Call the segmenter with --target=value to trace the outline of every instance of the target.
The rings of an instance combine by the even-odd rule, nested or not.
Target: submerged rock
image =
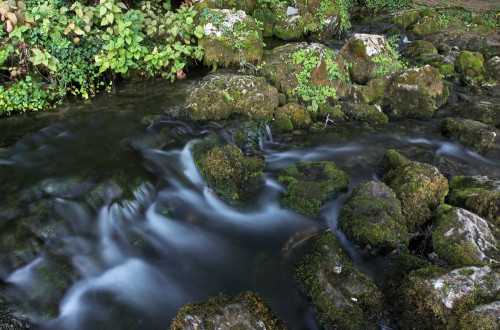
[[[405,157],[396,157],[394,155],[390,157],[394,159],[396,164],[402,164],[402,166],[391,170],[383,177],[384,182],[393,190],[400,201],[403,210],[406,216],[408,229],[412,231],[419,230],[419,227],[432,218],[432,214],[436,210],[438,206],[444,202],[444,198],[448,192],[448,181],[439,171],[436,167],[428,164],[413,161],[405,163]],[[385,159],[389,157],[382,157],[381,162]],[[393,154],[396,151],[387,151]]]
[[[205,179],[208,187],[213,188],[220,198],[231,204],[237,204],[249,197],[250,194],[257,189],[261,181],[265,164],[263,156],[259,155],[255,156],[244,156],[241,150],[237,147],[233,145],[218,146],[208,143],[201,143],[193,146],[193,157],[198,168]]]
[[[440,123],[441,132],[446,136],[458,139],[459,142],[464,145],[472,148],[483,154],[487,152],[493,145],[498,135],[498,131],[492,126],[481,123],[473,120],[460,118],[445,118]]]
[[[413,117],[425,119],[432,117],[434,113],[439,107],[445,103],[449,95],[449,88],[443,80],[439,70],[426,64],[425,67],[408,69],[396,74],[391,82],[386,95],[386,103],[392,115],[403,117]]]
[[[370,80],[385,74],[398,71],[403,68],[403,64],[398,61],[396,53],[391,48],[389,44],[383,36],[367,34],[354,34],[342,48],[340,53],[344,59],[349,62],[349,71],[351,79],[358,84],[365,84]]]
[[[484,263],[500,263],[500,253],[498,245],[498,241],[491,232],[488,222],[482,218],[464,209],[451,207],[447,205],[442,205],[439,210],[437,217],[437,225],[432,235],[434,249],[438,255],[450,264],[456,266],[464,266],[481,265]]]
[[[329,232],[315,237],[312,250],[297,267],[297,273],[302,289],[311,300],[316,310],[320,324],[326,329],[378,329],[377,322],[382,313],[382,298],[380,293],[369,277],[354,268],[336,236]]]
[[[363,181],[352,193],[342,210],[340,221],[340,226],[350,240],[363,246],[370,246],[376,249],[382,249],[386,248],[393,249],[401,245],[407,245],[409,238],[405,224],[406,220],[402,214],[400,204],[394,192],[387,186],[383,183],[375,180]]]
[[[196,85],[194,90],[188,96],[186,102],[186,107],[190,118],[194,120],[225,119],[235,114],[245,115],[251,117],[269,120],[273,118],[274,109],[279,105],[278,92],[276,88],[268,84],[264,78],[251,76],[226,73],[215,73],[206,76]]]
[[[204,48],[204,56],[203,60],[204,64],[212,66],[213,65],[226,67],[233,65],[240,65],[241,61],[250,62],[257,62],[262,58],[263,46],[262,32],[252,17],[246,15],[245,11],[239,10],[234,12],[230,9],[212,9],[206,8],[200,15],[200,25],[203,26],[205,34],[202,38],[198,40],[198,44]]]
[[[282,205],[289,207],[298,212],[304,214],[314,216],[318,215],[320,207],[329,199],[334,199],[342,192],[348,191],[348,175],[344,172],[338,169],[334,163],[329,161],[322,162],[302,162],[287,167],[281,170],[278,175],[278,182],[285,184],[287,189],[285,195],[281,201]]]
[[[450,193],[447,199],[448,203],[455,206],[462,207],[475,213],[491,221],[498,226],[500,225],[500,180],[484,176],[455,176],[450,181]]]
[[[435,273],[429,268],[412,273],[404,284],[400,287],[398,300],[395,307],[399,315],[399,325],[403,328],[421,328],[454,329],[463,328],[468,312],[472,310],[477,306],[478,302],[493,299],[500,293],[500,278],[498,272],[488,266],[480,267],[468,267],[457,269],[445,274]]]
[[[231,297],[226,297],[222,295],[210,298],[207,302],[190,303],[181,308],[169,328],[173,330],[190,329],[289,329],[285,323],[271,308],[268,302],[257,294],[249,291],[243,292]]]

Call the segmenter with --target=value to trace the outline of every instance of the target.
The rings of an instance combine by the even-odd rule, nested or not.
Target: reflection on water
[[[165,329],[183,304],[207,299],[220,293],[230,295],[245,290],[256,291],[270,301],[272,307],[295,329],[318,328],[307,300],[301,294],[292,274],[293,265],[304,253],[305,243],[286,253],[281,252],[289,238],[304,233],[330,229],[341,239],[356,267],[368,274],[378,283],[384,279],[383,268],[377,258],[358,250],[338,229],[337,222],[340,210],[349,194],[345,194],[323,206],[321,219],[310,219],[281,208],[279,200],[285,189],[276,181],[277,173],[281,168],[300,161],[333,161],[350,176],[350,192],[359,182],[377,177],[377,161],[386,149],[397,148],[413,159],[429,162],[444,157],[456,166],[447,169],[453,174],[484,174],[500,176],[499,159],[488,159],[443,138],[432,127],[427,131],[415,131],[413,122],[401,122],[370,130],[351,125],[344,128],[349,142],[311,136],[306,147],[301,148],[272,139],[269,129],[259,144],[266,158],[266,170],[258,195],[243,208],[235,209],[225,204],[206,186],[193,161],[191,149],[194,144],[217,135],[210,129],[185,122],[164,120],[144,125],[139,124],[143,114],[157,112],[173,99],[157,92],[161,105],[147,94],[118,94],[119,102],[109,96],[96,98],[94,108],[126,108],[123,112],[115,110],[112,116],[96,112],[79,119],[64,121],[46,128],[1,151],[2,185],[11,194],[0,197],[0,207],[7,209],[18,207],[22,209],[1,221],[3,236],[18,218],[14,214],[23,214],[22,205],[47,201],[49,208],[43,220],[51,225],[51,231],[37,232],[37,239],[44,244],[35,256],[20,256],[22,263],[1,266],[12,271],[1,278],[10,284],[9,296],[22,304],[41,299],[37,291],[42,290],[61,292],[54,296],[57,311],[49,317],[37,314],[40,327],[48,329],[128,328],[141,329]],[[46,269],[58,269],[63,265],[68,268],[63,286],[57,278],[46,278]],[[135,187],[133,195],[127,195],[123,184]],[[102,202],[96,202],[94,197],[98,192]],[[138,186],[133,181],[138,177],[142,178]],[[180,93],[174,89],[176,99]]]

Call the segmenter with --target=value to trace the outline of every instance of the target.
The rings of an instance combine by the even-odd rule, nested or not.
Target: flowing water
[[[303,217],[280,207],[279,201],[285,189],[277,182],[277,172],[284,167],[300,161],[333,161],[350,176],[350,191],[364,180],[377,178],[377,161],[387,148],[398,148],[414,159],[436,164],[448,177],[457,174],[478,174],[500,176],[500,157],[494,155],[487,159],[439,135],[437,121],[396,121],[382,127],[372,128],[357,124],[332,124],[321,134],[311,135],[303,134],[274,138],[268,133],[262,134],[259,146],[267,161],[263,182],[258,194],[242,208],[236,209],[224,204],[205,184],[194,164],[190,150],[192,145],[205,139],[223,138],[221,131],[211,124],[204,125],[167,119],[141,124],[144,115],[159,114],[182,103],[185,91],[192,82],[188,80],[174,84],[148,83],[125,86],[113,93],[100,95],[90,102],[66,104],[48,121],[51,125],[40,130],[36,125],[17,142],[0,151],[1,188],[3,193],[0,198],[2,249],[0,259],[1,293],[32,317],[41,329],[166,329],[180,307],[187,303],[205,300],[220,293],[231,295],[246,290],[256,291],[269,301],[273,309],[294,329],[318,329],[312,310],[293,277],[293,266],[307,251],[308,237],[318,231],[333,230],[341,240],[356,266],[381,284],[385,276],[383,262],[378,258],[358,249],[337,230],[337,218],[348,193],[324,205],[321,219]],[[93,197],[100,190],[100,203]],[[24,241],[11,245],[11,238]]]

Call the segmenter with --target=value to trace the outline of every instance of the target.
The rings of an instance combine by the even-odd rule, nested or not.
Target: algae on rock
[[[470,119],[456,118],[445,118],[440,123],[441,132],[446,136],[457,139],[462,144],[476,150],[480,153],[484,154],[492,147],[498,135],[498,131],[493,127]]]
[[[500,180],[484,176],[455,176],[450,181],[450,193],[447,198],[447,202],[452,205],[465,208],[493,222],[496,226],[500,226]]]
[[[340,222],[340,226],[345,233],[347,237],[357,244],[364,246],[369,246],[378,250],[387,249],[393,249],[399,246],[408,244],[409,238],[406,226],[406,220],[402,214],[400,204],[394,192],[387,186],[383,183],[375,180],[363,181],[353,192],[344,206],[341,213]]]
[[[302,162],[287,167],[281,170],[278,175],[278,182],[285,184],[287,189],[285,195],[280,202],[284,205],[300,213],[312,216],[317,216],[320,208],[328,199],[335,199],[340,193],[348,191],[348,175],[344,172],[338,169],[333,162],[327,161],[322,162]]]
[[[487,221],[476,215],[464,209],[451,207],[447,205],[442,205],[439,209],[437,216],[437,223],[432,236],[433,246],[437,254],[450,264],[456,266],[471,266],[475,265],[479,266],[485,263],[500,263],[500,253],[497,240],[490,229],[490,225]]]
[[[279,104],[278,90],[274,87],[268,84],[264,78],[244,75],[240,75],[228,73],[214,73],[206,76],[196,85],[194,89],[188,96],[186,102],[187,111],[191,119],[196,120],[225,119],[235,114],[245,115],[254,118],[272,120],[274,110]]]
[[[250,156],[244,156],[241,150],[237,147],[233,145],[220,146],[207,143],[199,143],[193,147],[193,155],[196,165],[207,182],[207,186],[215,190],[220,198],[231,204],[237,204],[245,200],[253,192],[257,189],[262,179],[265,163],[262,155]]]
[[[270,329],[283,330],[288,328],[284,321],[272,310],[268,302],[257,294],[249,291],[246,291],[230,297],[221,295],[211,298],[206,302],[190,303],[181,308],[170,326],[170,330],[193,329]]]
[[[370,278],[356,269],[349,260],[337,237],[331,231],[315,237],[311,252],[299,263],[296,271],[302,288],[305,293],[311,300],[316,310],[320,324],[326,329],[378,329],[377,321],[382,314],[382,296]]]

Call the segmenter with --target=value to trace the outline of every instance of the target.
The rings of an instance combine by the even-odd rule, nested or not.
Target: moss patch
[[[281,202],[285,206],[289,207],[300,213],[313,216],[318,215],[320,207],[328,200],[336,198],[341,192],[347,191],[348,187],[348,176],[345,172],[338,170],[333,162],[326,161],[324,162],[302,162],[288,167],[280,171],[278,178],[279,182],[286,185],[287,189],[286,193]]]

